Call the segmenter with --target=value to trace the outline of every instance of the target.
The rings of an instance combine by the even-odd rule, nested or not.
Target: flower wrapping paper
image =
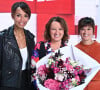
[[[65,55],[62,56],[63,60],[67,59],[66,58],[66,57],[70,57],[72,60],[76,60],[77,62],[77,59],[80,65],[84,65],[86,69],[87,68],[91,68],[92,69],[91,72],[89,72],[85,80],[85,83],[82,84],[76,87],[69,89],[72,90],[84,90],[84,89],[96,74],[100,69],[100,64],[95,60],[83,52],[77,48],[73,46],[66,46],[62,48],[60,48],[60,52]],[[47,64],[48,60],[48,59],[51,55],[51,53],[47,55],[37,62],[36,67],[37,68],[41,65]],[[38,78],[37,81],[37,85],[39,89],[40,90],[49,90],[49,89],[44,87],[40,84]],[[54,51],[56,52],[59,50]]]

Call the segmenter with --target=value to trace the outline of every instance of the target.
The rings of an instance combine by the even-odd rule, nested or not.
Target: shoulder
[[[7,29],[6,29],[2,31],[0,31],[0,46],[1,48],[1,44],[3,43],[3,41],[5,38],[7,31]]]
[[[42,41],[39,41],[41,42],[37,42],[35,46],[35,49],[40,49],[40,46],[44,44],[46,42]]]
[[[35,37],[30,31],[25,29],[25,34],[30,38],[34,38]]]
[[[100,43],[99,42],[95,40],[93,45],[96,46],[100,47]]]
[[[9,35],[13,30],[13,28],[15,27],[12,26],[8,27],[8,28],[1,31],[0,34],[0,35],[5,36]]]
[[[7,32],[9,30],[5,29],[2,31],[0,31],[0,36],[4,36]]]
[[[80,47],[81,45],[81,43],[79,43],[74,46],[76,47]]]
[[[46,42],[44,41],[40,41],[35,44],[44,44]]]

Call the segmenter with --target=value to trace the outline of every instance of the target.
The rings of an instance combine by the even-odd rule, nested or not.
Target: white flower
[[[55,76],[55,80],[62,81],[63,81],[64,77],[64,75],[59,73],[56,73]]]
[[[53,59],[49,58],[48,60],[48,64],[51,65],[53,63],[55,63]]]
[[[77,86],[77,80],[74,78],[72,78],[72,84],[73,86]]]
[[[70,64],[74,67],[78,65],[78,62],[74,61],[75,60],[70,60]]]

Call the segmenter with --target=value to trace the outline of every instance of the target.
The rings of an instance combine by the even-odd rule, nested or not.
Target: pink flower
[[[78,70],[82,67],[79,66],[76,66],[75,69]]]
[[[50,89],[51,90],[60,90],[60,82],[57,81],[52,79],[47,79],[46,81],[45,79],[44,85],[45,87]]]
[[[45,75],[47,70],[46,65],[42,65],[38,68],[38,72],[37,72],[41,77],[44,73]]]
[[[83,70],[79,70],[79,72],[77,73],[82,74]]]
[[[62,82],[61,87],[61,88],[65,90],[69,90],[69,85],[70,87],[69,82],[67,79],[66,81]]]
[[[70,71],[74,70],[73,69],[73,66],[69,65],[71,64],[66,64],[65,62],[66,69]]]
[[[69,58],[66,58],[66,64],[68,62]]]
[[[61,70],[59,68],[55,67],[54,68],[54,73],[57,73]]]
[[[80,81],[80,80],[79,76],[75,76],[75,78],[79,83]]]
[[[77,70],[74,70],[74,74],[77,75],[78,74]]]
[[[58,61],[55,61],[55,65],[57,68],[58,62]]]
[[[55,68],[54,63],[52,63],[51,67],[53,70],[54,66]]]

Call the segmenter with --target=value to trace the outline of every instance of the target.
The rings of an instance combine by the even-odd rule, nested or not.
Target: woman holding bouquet
[[[32,66],[34,69],[34,66],[39,60],[40,59],[46,55],[51,52],[53,52],[58,49],[67,45],[66,42],[68,42],[68,28],[66,23],[64,19],[60,17],[52,17],[48,22],[45,27],[45,30],[44,35],[45,41],[41,41],[37,43],[34,49],[32,54],[32,58],[31,63],[32,61]]]
[[[32,83],[31,85],[31,81],[30,66],[31,61],[32,49],[33,49],[35,44],[34,39],[34,35],[27,30],[23,28],[25,27],[25,26],[29,20],[31,15],[31,11],[28,5],[24,2],[17,2],[13,4],[11,10],[12,19],[14,20],[14,25],[13,25],[7,29],[3,30],[5,31],[0,32],[0,90],[34,90]]]
[[[67,45],[66,42],[68,42],[68,28],[66,23],[64,19],[60,17],[52,17],[47,23],[45,27],[45,30],[44,35],[45,41],[38,42],[35,47],[33,51],[32,56],[31,62],[32,68],[34,68],[36,63],[36,62],[40,61],[38,60],[45,56],[51,52],[53,52],[58,49]],[[33,81],[35,81],[34,79]]]
[[[80,34],[82,41],[81,39],[80,43],[79,43],[75,46],[93,58],[99,63],[100,63],[100,43],[99,43],[95,40],[92,39],[93,36],[95,31],[95,24],[93,19],[89,17],[85,17],[81,19],[80,18],[78,25],[78,33]],[[100,70],[85,89],[86,90],[100,90]]]

